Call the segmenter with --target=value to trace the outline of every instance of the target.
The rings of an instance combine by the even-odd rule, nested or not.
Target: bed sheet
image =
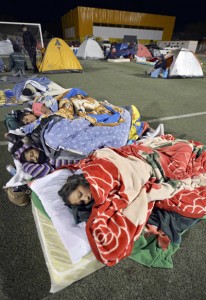
[[[50,277],[51,284],[50,293],[54,293],[59,291],[86,276],[98,270],[104,266],[103,264],[96,260],[92,252],[81,258],[80,262],[73,264],[70,256],[67,250],[64,246],[57,232],[50,219],[35,207],[32,202],[32,210],[43,253]]]

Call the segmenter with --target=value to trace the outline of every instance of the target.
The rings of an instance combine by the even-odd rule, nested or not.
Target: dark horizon
[[[68,3],[64,0],[60,0],[51,4],[51,2],[46,0],[44,2],[44,7],[41,7],[42,1],[36,0],[31,9],[25,9],[28,5],[27,0],[21,0],[21,7],[18,2],[12,0],[12,11],[11,8],[11,3],[4,1],[1,5],[0,19],[6,18],[11,21],[30,23],[41,23],[43,30],[47,30],[52,27],[60,30],[61,24],[61,17],[69,11],[77,6],[81,6],[99,8],[118,10],[163,15],[172,16],[176,17],[174,32],[179,32],[184,31],[186,27],[191,25],[194,26],[202,23],[206,24],[205,15],[206,3],[200,3],[196,6],[185,1],[181,1],[174,0],[170,5],[161,0],[155,3],[148,0],[146,0],[137,4],[132,1],[128,1],[125,3],[121,2],[115,3],[107,0],[103,1],[101,0],[97,2],[92,0],[88,1],[69,1]],[[5,19],[1,21],[6,21]]]

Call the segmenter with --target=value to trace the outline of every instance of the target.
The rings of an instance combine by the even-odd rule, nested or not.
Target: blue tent
[[[135,52],[134,46],[133,45],[131,46],[126,43],[119,43],[117,44],[116,44],[112,47],[110,52],[109,53],[107,58],[111,58],[113,59],[123,57],[123,58],[127,58],[131,56],[131,55],[134,56]]]

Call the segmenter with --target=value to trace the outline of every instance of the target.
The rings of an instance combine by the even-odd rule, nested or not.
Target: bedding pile
[[[148,266],[169,268],[173,266],[171,256],[179,247],[183,233],[197,222],[206,217],[206,147],[200,142],[177,139],[170,134],[164,135],[164,128],[161,124],[156,131],[150,129],[146,122],[142,122],[138,109],[132,105],[124,108],[115,106],[107,101],[101,103],[90,97],[82,90],[76,88],[64,89],[45,78],[37,80],[34,85],[47,94],[47,98],[43,97],[43,103],[36,101],[35,109],[40,113],[43,105],[52,110],[51,116],[40,116],[37,121],[20,128],[15,129],[22,137],[34,135],[47,155],[52,153],[52,159],[60,157],[56,155],[59,150],[62,156],[69,153],[70,158],[78,157],[78,162],[70,164],[52,165],[51,160],[46,163],[51,164],[50,174],[38,179],[29,170],[34,170],[38,164],[27,162],[22,163],[16,157],[14,161],[17,173],[5,186],[12,187],[28,183],[32,191],[32,208],[45,257],[52,280],[57,280],[52,291],[56,291],[89,274],[105,265],[112,266],[127,257]],[[82,172],[89,183],[94,203],[91,214],[87,222],[76,224],[68,207],[63,202],[58,193],[68,177]],[[26,82],[20,82],[11,92],[19,100]],[[56,252],[58,248],[62,252],[65,259],[54,257],[51,248]],[[54,239],[50,240],[50,231],[52,236],[56,234],[62,240],[55,245]],[[87,272],[82,272],[82,267],[91,265]],[[77,272],[73,279],[68,274]],[[26,163],[28,168],[23,168]]]
[[[206,212],[206,147],[198,142],[181,140],[177,139],[170,135],[165,135],[134,145],[125,146],[119,149],[106,148],[95,151],[94,154],[79,162],[76,168],[81,168],[91,187],[91,191],[95,201],[90,218],[87,222],[86,227],[87,236],[93,252],[98,260],[109,266],[114,265],[124,258],[130,255],[134,246],[134,243],[140,236],[154,207],[177,213],[185,218],[200,219],[205,216]]]

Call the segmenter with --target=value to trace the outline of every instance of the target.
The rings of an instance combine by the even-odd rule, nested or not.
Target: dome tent
[[[54,38],[50,40],[50,41],[43,56],[42,62],[40,64],[38,68],[39,72],[46,73],[71,72],[83,72],[83,69],[80,63],[70,47],[69,47],[65,41],[59,38]]]
[[[83,42],[82,43],[79,48],[76,54],[77,57],[80,58],[84,59],[88,58],[93,59],[102,59],[104,58],[104,54],[103,51],[97,41],[94,40],[89,38]]]
[[[149,49],[144,45],[140,43],[138,43],[138,48],[136,56],[140,57],[151,58],[152,58],[152,55]]]
[[[171,51],[168,55],[165,56],[166,62],[170,60],[169,67],[167,63],[169,71],[168,77],[171,78],[175,78],[200,77],[204,77],[204,75],[200,61],[198,59],[192,51],[187,49],[181,48],[183,49]]]

